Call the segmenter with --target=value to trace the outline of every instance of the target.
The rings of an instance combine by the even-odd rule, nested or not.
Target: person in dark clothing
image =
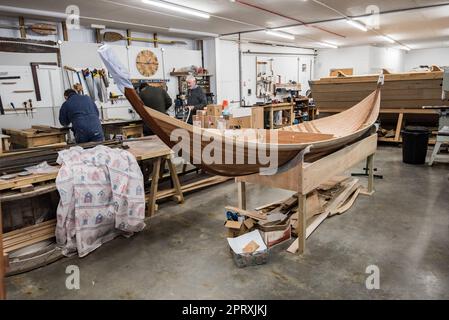
[[[97,106],[91,98],[87,96],[77,94],[75,90],[69,89],[64,92],[65,101],[60,109],[59,118],[61,125],[66,126],[72,125],[72,131],[74,132],[76,143],[99,142],[104,141],[104,135]]]
[[[140,91],[139,95],[142,100],[146,106],[163,113],[166,113],[168,109],[172,106],[172,100],[167,91],[160,87],[155,87],[151,86],[144,82],[140,87]],[[143,129],[145,136],[153,135],[153,133],[146,123],[144,123]]]
[[[188,124],[192,124],[193,115],[196,115],[196,111],[203,109],[207,104],[207,98],[202,88],[199,85],[198,87],[196,78],[192,76],[188,76],[186,80],[187,84],[188,84],[189,90],[187,97],[187,107],[191,110],[191,114],[188,120]]]

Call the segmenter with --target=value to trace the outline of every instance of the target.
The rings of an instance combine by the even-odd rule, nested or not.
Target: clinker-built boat
[[[193,164],[213,174],[232,177],[263,173],[265,169],[272,171],[272,163],[267,163],[266,159],[275,159],[277,170],[288,166],[299,157],[301,152],[307,149],[309,157],[329,154],[357,140],[370,131],[378,117],[381,99],[380,84],[364,99],[348,110],[333,116],[277,130],[257,130],[257,134],[251,135],[249,130],[242,130],[222,131],[214,129],[204,129],[193,126],[145,106],[131,84],[127,70],[119,63],[109,46],[105,45],[99,49],[99,53],[110,74],[119,88],[125,95],[135,110],[149,127],[171,148],[177,146],[182,136],[188,138],[188,152],[181,155]],[[215,160],[211,161],[203,157],[205,153]],[[216,148],[210,148],[214,141]],[[260,154],[254,159],[253,154]]]

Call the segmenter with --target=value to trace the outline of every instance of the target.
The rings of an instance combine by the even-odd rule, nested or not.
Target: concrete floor
[[[307,242],[307,252],[302,257],[285,252],[288,244],[270,250],[269,264],[239,270],[230,257],[223,226],[225,205],[237,205],[236,186],[231,182],[189,195],[182,207],[168,202],[160,206],[160,215],[152,220],[148,229],[130,239],[119,238],[106,244],[85,258],[67,258],[28,273],[11,277],[6,280],[9,299],[449,299],[449,196],[448,165],[438,164],[434,167],[405,165],[401,161],[401,149],[396,147],[380,147],[375,163],[385,180],[376,180],[376,194],[371,197],[360,197],[353,208],[345,214],[325,221]],[[248,190],[250,208],[284,198],[289,192],[250,186]],[[66,275],[65,270],[68,265],[79,265],[81,276],[81,290],[70,291],[65,288]],[[380,268],[380,290],[366,290],[366,267],[375,264]]]

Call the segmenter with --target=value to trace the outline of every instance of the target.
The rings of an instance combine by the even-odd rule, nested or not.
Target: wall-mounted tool
[[[32,99],[30,99],[28,100],[31,113],[32,118],[34,118],[33,111]]]
[[[28,116],[27,102],[25,102],[27,101],[23,102],[23,106],[26,114]]]
[[[0,77],[0,80],[12,80],[19,79],[22,77],[18,76],[6,76],[4,77]]]
[[[14,85],[18,83],[16,82],[3,82],[0,84],[5,85]]]
[[[10,103],[10,104],[14,111],[17,113],[17,112],[16,108],[13,102]]]
[[[13,93],[29,93],[34,92],[34,90],[14,90]]]
[[[72,68],[68,66],[64,66],[64,68],[66,71],[68,77],[69,77],[68,74],[67,70],[68,71],[70,71],[75,73],[78,79],[79,83],[81,86],[82,87],[77,87],[81,89],[81,92],[84,96],[84,92],[82,84],[83,84],[81,78],[81,77],[78,71],[73,68]],[[72,84],[70,87],[73,88]]]
[[[55,25],[38,23],[38,24],[29,25],[21,27],[12,26],[6,25],[0,25],[0,29],[21,30],[21,29],[30,30],[35,33],[41,35],[56,35],[57,33],[57,28]]]
[[[90,96],[94,101],[95,99],[95,94],[93,85],[93,81],[92,76],[89,70],[90,69],[85,69],[81,71],[86,84],[88,92]]]
[[[113,42],[127,40],[142,42],[156,43],[163,44],[167,44],[171,45],[178,44],[186,45],[188,44],[184,41],[175,41],[159,40],[153,39],[139,38],[125,37],[118,33],[114,32],[105,32],[103,35],[103,40],[106,42]]]
[[[0,98],[0,114],[3,115],[5,114],[3,104],[1,99],[1,95]]]

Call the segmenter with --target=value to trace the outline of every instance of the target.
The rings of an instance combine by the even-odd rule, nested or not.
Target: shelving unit
[[[211,77],[214,75],[208,74],[197,74],[193,75],[197,80],[197,84],[202,88],[206,95],[208,99],[208,103],[211,104],[213,103],[213,97],[214,95],[211,90]],[[170,75],[178,78],[178,93],[181,95],[188,93],[188,86],[186,80],[187,76],[192,75],[187,72],[171,72]]]

